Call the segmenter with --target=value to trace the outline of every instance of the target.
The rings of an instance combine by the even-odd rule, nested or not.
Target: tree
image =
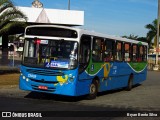
[[[131,34],[128,36],[124,35],[126,36],[121,36],[124,38],[136,40],[143,42],[147,42],[147,38],[145,37],[139,37],[132,34]]]
[[[132,34],[131,34],[128,36],[127,37],[126,35],[121,37],[126,38],[135,40],[139,39],[137,38],[139,37]]]
[[[15,7],[11,1],[12,0],[0,0],[0,36],[2,36],[2,58],[7,59],[8,53],[8,35],[11,34],[16,34],[16,32],[20,29],[24,28],[26,25],[27,17],[19,10]],[[3,57],[6,56],[5,58]]]
[[[150,47],[153,39],[154,39],[154,44],[156,47],[157,39],[157,22],[158,22],[156,18],[151,24],[148,24],[144,27],[149,30],[147,34],[147,40]]]
[[[17,26],[23,26],[27,25],[25,23],[27,19],[27,18],[21,11],[16,8],[10,0],[0,0],[0,35],[4,34],[5,33],[9,32],[10,29]],[[19,22],[21,21],[23,20],[23,22]]]
[[[147,38],[145,37],[138,37],[137,39],[138,41],[147,42]]]

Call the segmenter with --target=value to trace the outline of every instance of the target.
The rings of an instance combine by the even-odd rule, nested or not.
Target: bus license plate
[[[38,86],[39,89],[47,90],[49,88],[46,86]]]

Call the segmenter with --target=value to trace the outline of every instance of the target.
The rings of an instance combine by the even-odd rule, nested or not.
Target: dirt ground
[[[14,74],[6,74],[0,75],[0,87],[4,86],[2,87],[7,86],[13,85],[14,87],[14,85],[18,85],[19,81],[19,75],[21,74],[17,73],[12,73]]]
[[[24,91],[19,89],[19,79],[20,73],[10,73],[8,74],[4,73],[6,74],[1,74],[0,77],[0,96],[6,97],[21,98],[25,96],[29,93],[28,91]]]

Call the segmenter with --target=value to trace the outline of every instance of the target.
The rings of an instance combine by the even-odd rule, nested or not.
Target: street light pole
[[[157,22],[158,20],[157,27],[157,39],[156,52],[156,63],[154,68],[152,69],[157,70],[159,69],[158,59],[159,61],[159,37],[160,29],[159,31],[160,27],[159,24],[160,26],[160,0],[158,0],[158,15]]]
[[[68,10],[70,10],[70,0],[68,0]]]

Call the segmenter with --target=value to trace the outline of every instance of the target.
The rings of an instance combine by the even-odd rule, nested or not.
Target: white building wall
[[[24,7],[16,7],[19,9],[28,17],[28,22],[33,22],[33,23],[35,22],[36,23],[37,18],[44,15],[44,13],[45,13],[45,16],[47,16],[49,20],[50,23],[53,24],[57,24],[74,25],[84,25],[84,11],[68,10],[64,10],[52,9],[40,8]],[[46,21],[41,21],[41,23],[46,23]],[[46,12],[42,12],[43,10]]]

